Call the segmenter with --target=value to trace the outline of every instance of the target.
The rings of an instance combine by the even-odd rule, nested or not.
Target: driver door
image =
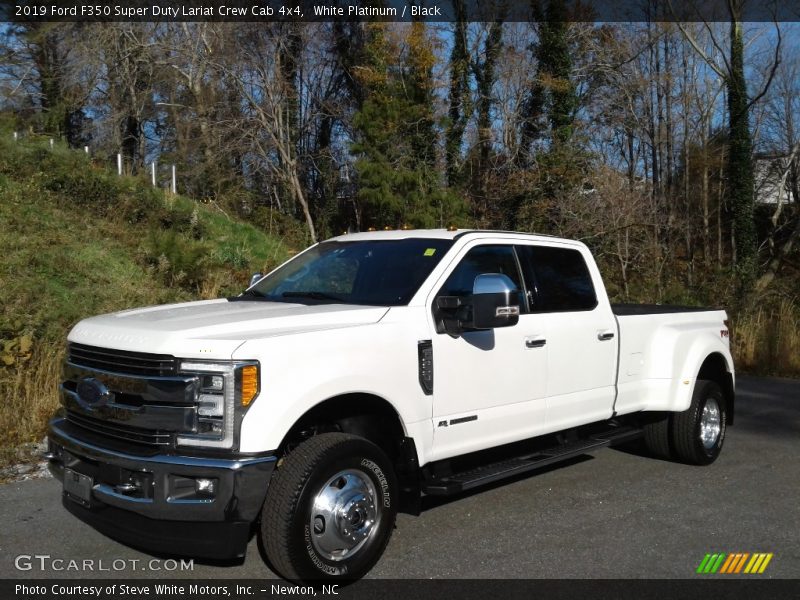
[[[527,306],[527,296],[513,244],[478,244],[464,250],[432,299],[431,309],[435,321],[437,317],[436,299],[441,296],[470,297],[476,276],[486,273],[499,273],[508,276],[522,293],[523,304],[517,325],[479,331],[467,331],[455,336],[443,332],[433,334],[432,340],[435,380],[432,409],[434,433],[432,461],[530,437],[544,430],[546,409],[547,333],[545,315],[530,313]]]

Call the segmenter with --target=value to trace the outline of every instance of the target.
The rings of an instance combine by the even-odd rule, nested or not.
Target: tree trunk
[[[447,184],[451,187],[455,186],[457,182],[461,164],[461,148],[468,118],[469,90],[469,57],[467,47],[467,24],[464,13],[464,0],[455,0],[454,5],[456,16],[453,44],[450,61],[450,78],[449,107],[448,111],[449,121],[446,132],[446,154]]]
[[[731,41],[730,72],[728,77],[729,145],[727,168],[728,193],[733,214],[733,227],[736,268],[740,294],[744,294],[748,289],[755,275],[757,264],[757,235],[754,219],[754,179],[752,159],[752,142],[748,118],[749,110],[744,65],[743,27],[741,22],[742,0],[731,0],[729,4],[731,12]]]

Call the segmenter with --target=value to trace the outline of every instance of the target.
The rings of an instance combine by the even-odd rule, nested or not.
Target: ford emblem
[[[89,408],[97,408],[106,405],[111,399],[111,393],[103,383],[94,378],[84,378],[79,381],[76,391],[79,401],[85,406]]]

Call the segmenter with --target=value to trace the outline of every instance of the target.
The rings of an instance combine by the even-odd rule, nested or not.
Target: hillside
[[[21,444],[42,439],[47,420],[57,407],[57,386],[66,333],[79,320],[87,316],[138,306],[228,295],[240,292],[252,272],[270,269],[289,255],[282,241],[227,216],[215,208],[150,187],[146,181],[131,177],[121,177],[93,164],[85,154],[57,146],[52,151],[46,141],[14,141],[9,133],[0,134],[0,289],[0,394],[4,401],[0,405],[0,465],[18,459],[16,448]]]

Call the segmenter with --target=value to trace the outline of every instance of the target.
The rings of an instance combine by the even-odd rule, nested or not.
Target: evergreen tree
[[[533,52],[537,62],[537,72],[525,103],[525,112],[522,116],[521,138],[525,157],[531,149],[531,145],[541,142],[552,150],[554,146],[563,146],[571,141],[573,134],[573,125],[578,104],[576,87],[572,79],[573,62],[568,36],[568,14],[563,0],[549,0],[544,13],[539,15],[538,41],[533,47]]]
[[[568,40],[568,31],[567,14],[563,0],[551,0],[547,5],[545,21],[541,23],[537,53],[540,83],[548,92],[547,110],[552,145],[564,145],[572,139],[574,117],[578,104],[576,89],[572,79],[572,71],[573,63]]]
[[[539,15],[538,41],[533,48],[537,63],[537,73],[529,93],[520,134],[522,147],[521,158],[524,163],[535,162],[534,187],[524,192],[520,199],[521,221],[515,226],[533,229],[551,230],[552,221],[559,212],[560,199],[577,191],[588,168],[588,155],[575,136],[574,123],[578,106],[578,97],[573,75],[573,59],[569,39],[568,14],[564,0],[549,0],[543,15]]]
[[[443,188],[437,159],[438,137],[434,112],[433,68],[435,59],[430,38],[423,23],[417,21],[411,25],[404,53],[392,37],[387,24],[375,23],[368,26],[364,54],[364,63],[358,71],[361,87],[364,91],[364,99],[361,109],[353,116],[354,140],[350,150],[358,157],[355,164],[358,175],[358,198],[361,221],[365,226],[396,227],[407,225],[418,227],[435,227],[449,224],[463,213],[462,203]]]

